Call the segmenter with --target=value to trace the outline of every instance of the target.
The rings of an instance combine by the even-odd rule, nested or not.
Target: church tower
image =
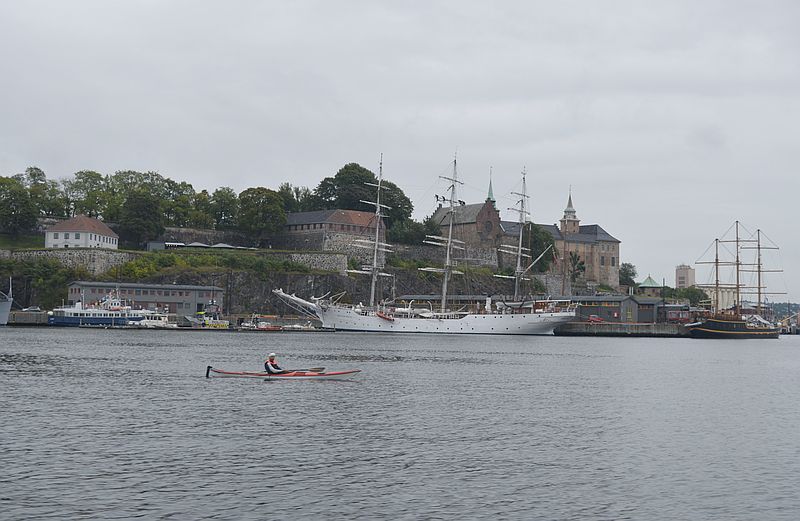
[[[580,220],[577,218],[575,209],[574,209],[571,197],[571,188],[566,209],[564,211],[564,216],[560,221],[560,230],[562,234],[573,235],[579,233],[580,229],[579,226]]]

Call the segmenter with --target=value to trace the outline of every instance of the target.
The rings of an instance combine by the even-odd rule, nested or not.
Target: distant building
[[[454,208],[453,227],[453,238],[462,241],[471,246],[482,248],[496,248],[500,243],[500,239],[503,235],[500,216],[493,199],[490,185],[489,194],[484,202],[457,206]],[[449,206],[440,205],[432,216],[433,221],[440,227],[441,235],[446,237],[449,231],[451,215]]]
[[[51,226],[46,230],[45,243],[45,248],[95,248],[118,249],[118,235],[100,220],[83,215],[79,215]]]
[[[454,211],[452,215],[453,233],[453,238],[458,241],[463,241],[463,244],[455,243],[459,247],[451,253],[457,261],[469,264],[487,266],[497,269],[498,263],[498,254],[497,249],[500,244],[504,234],[499,213],[494,200],[492,183],[490,178],[487,196],[483,203],[461,204],[454,207]],[[447,237],[450,227],[451,216],[449,204],[445,205],[440,205],[431,217],[440,229],[440,236]]]
[[[668,313],[662,299],[653,297],[639,295],[635,296],[627,295],[601,296],[574,296],[570,299],[578,305],[577,315],[579,320],[588,320],[590,316],[594,316],[605,322],[650,323],[670,321],[680,321],[684,317],[672,313]],[[680,307],[681,311],[688,308]],[[671,311],[674,306],[669,308]]]
[[[560,221],[560,225],[538,224],[539,227],[550,233],[554,241],[555,254],[559,260],[553,265],[553,269],[560,271],[564,269],[569,261],[569,253],[575,253],[584,262],[585,268],[584,276],[587,282],[602,284],[615,288],[619,288],[619,254],[621,241],[613,237],[598,224],[580,225],[570,194],[563,218]],[[503,220],[503,226],[509,236],[518,234],[518,224]]]
[[[691,266],[682,264],[676,267],[675,282],[675,288],[678,289],[691,287],[695,285],[695,270]]]
[[[375,213],[352,210],[333,209],[307,212],[287,213],[287,220],[281,235],[275,237],[273,247],[286,249],[339,252],[366,262],[373,260],[370,243],[374,242],[376,229],[378,227],[379,240],[385,243],[386,227],[382,219],[376,219]],[[383,262],[383,252],[379,252],[379,262]]]
[[[637,290],[637,294],[650,297],[659,297],[662,293],[663,285],[658,283],[649,275],[643,282],[638,285]]]
[[[136,309],[166,310],[170,313],[182,315],[192,315],[197,312],[205,310],[210,304],[222,305],[225,297],[224,289],[215,286],[179,285],[162,285],[158,284],[76,281],[68,284],[68,304],[72,305],[79,301],[88,304],[99,301],[110,293],[118,290],[120,299],[127,302]]]

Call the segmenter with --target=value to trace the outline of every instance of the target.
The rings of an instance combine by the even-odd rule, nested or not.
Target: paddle
[[[323,367],[313,367],[315,368],[303,369],[293,369],[290,371],[297,372],[311,372],[320,373],[324,371],[326,369]]]

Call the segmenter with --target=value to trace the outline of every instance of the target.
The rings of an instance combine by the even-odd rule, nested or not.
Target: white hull
[[[0,326],[8,324],[7,323],[10,312],[11,306],[11,300],[6,300],[0,294],[0,298],[3,298],[0,302]]]
[[[575,311],[564,311],[533,313],[505,313],[469,314],[446,318],[432,317],[428,318],[395,316],[393,321],[380,317],[373,313],[348,307],[332,306],[324,308],[317,306],[316,312],[322,322],[323,327],[343,331],[387,332],[398,333],[486,334],[503,335],[551,335],[556,326],[575,319]]]

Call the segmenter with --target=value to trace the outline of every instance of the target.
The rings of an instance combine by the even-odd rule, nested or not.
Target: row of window
[[[310,230],[323,229],[345,231],[349,231],[364,232],[372,228],[356,225],[341,224],[321,223],[313,224],[293,225],[286,226],[287,231],[295,231]]]
[[[143,290],[139,289],[120,289],[119,292],[120,296],[131,295],[141,296],[142,295],[188,297],[192,295],[192,291],[174,290],[161,290],[147,289]],[[104,295],[108,294],[110,290],[107,288],[89,287],[84,289],[85,293],[90,294]],[[212,296],[212,292],[200,291],[198,293],[198,297],[203,298]],[[69,290],[72,294],[80,294],[82,288],[74,287]]]
[[[605,267],[606,263],[606,257],[604,256],[600,256],[600,265]],[[610,257],[610,266],[616,266],[616,257],[611,256],[613,257]]]
[[[113,237],[110,237],[92,233],[89,234],[89,239],[95,241],[111,244],[117,244],[117,239]],[[66,240],[70,240],[70,232],[64,232],[62,237]],[[73,232],[74,239],[81,239],[81,232]],[[59,239],[59,232],[53,232],[53,239]]]

